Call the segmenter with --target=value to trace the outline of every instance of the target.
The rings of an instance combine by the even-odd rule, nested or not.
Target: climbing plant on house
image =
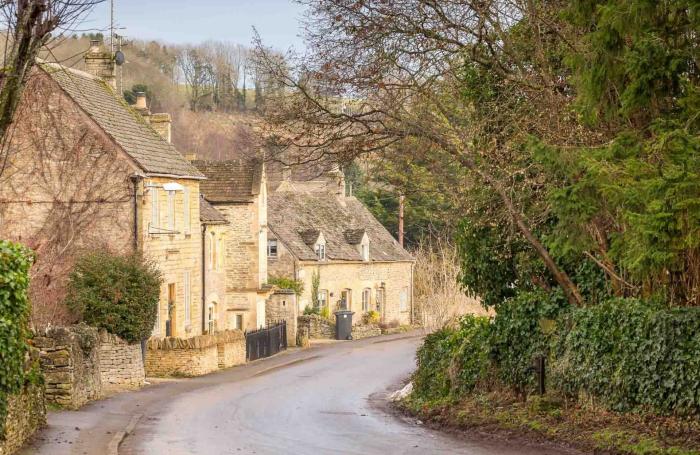
[[[30,305],[27,292],[29,284],[29,272],[33,259],[33,252],[21,245],[0,239],[0,438],[4,437],[5,422],[9,395],[18,392],[24,383],[24,373],[28,348],[27,340],[30,334],[28,327],[30,311]]]

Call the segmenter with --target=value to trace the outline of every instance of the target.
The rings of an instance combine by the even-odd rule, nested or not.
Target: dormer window
[[[345,239],[347,243],[355,247],[356,250],[359,254],[362,261],[370,261],[369,237],[364,229],[349,229],[344,232]]]
[[[315,250],[318,258],[320,260],[324,260],[326,259],[326,255],[325,244],[323,243],[318,243]]]
[[[361,252],[362,260],[365,261],[369,261],[369,245],[368,243],[366,244],[362,244],[361,247]]]

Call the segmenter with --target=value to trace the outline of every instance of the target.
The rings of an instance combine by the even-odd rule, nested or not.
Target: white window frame
[[[189,270],[185,270],[183,274],[183,278],[184,300],[184,322],[186,327],[191,325],[191,275]]]
[[[371,307],[371,289],[369,288],[364,288],[362,294],[362,311],[365,312],[369,311]]]
[[[328,290],[322,289],[318,291],[317,300],[318,300],[319,308],[323,308],[328,305]]]
[[[175,230],[175,191],[171,190],[167,192],[168,204],[168,230],[173,231]]]
[[[377,312],[382,313],[382,310],[385,304],[385,297],[386,295],[385,288],[378,288],[376,291],[375,305],[376,309]]]
[[[369,261],[369,244],[362,244],[361,247],[361,252],[362,260],[365,261]]]
[[[326,254],[325,245],[324,243],[320,243],[316,245],[316,253],[318,257],[318,259],[322,261],[326,259]]]
[[[159,190],[156,186],[151,189],[151,229],[155,231],[160,228],[160,213]]]
[[[188,187],[184,187],[183,194],[184,199],[183,200],[183,231],[185,235],[189,235],[191,227],[191,219],[190,196],[190,190]]]
[[[267,254],[269,258],[276,258],[278,257],[279,249],[279,244],[277,240],[275,239],[268,239],[267,244]],[[272,254],[272,252],[271,248],[274,243],[274,254]]]

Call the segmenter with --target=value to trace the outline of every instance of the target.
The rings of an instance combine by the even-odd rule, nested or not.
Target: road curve
[[[290,352],[198,378],[161,381],[135,392],[129,392],[89,404],[78,411],[49,412],[48,424],[21,455],[94,455],[111,454],[125,431],[129,434],[117,449],[120,455],[319,454],[386,454],[557,455],[571,452],[549,448],[525,446],[518,442],[474,440],[459,438],[415,424],[412,420],[400,418],[386,413],[385,398],[415,367],[415,351],[421,339],[414,335],[399,335],[351,342],[334,342]]]

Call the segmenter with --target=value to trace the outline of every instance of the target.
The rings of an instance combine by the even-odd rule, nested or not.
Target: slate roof
[[[126,153],[132,157],[146,174],[161,174],[197,178],[203,178],[202,174],[189,163],[177,150],[174,146],[166,141],[154,130],[123,100],[117,98],[112,90],[104,81],[97,77],[84,72],[49,63],[43,63],[38,66],[51,77]]]
[[[210,203],[237,202],[252,202],[255,196],[259,194],[262,176],[262,165],[258,160],[249,158],[242,158],[237,160],[217,161],[196,160],[191,163],[208,178],[200,184],[200,191]]]
[[[362,231],[367,233],[369,240],[371,261],[413,261],[413,257],[405,250],[400,245],[359,200],[353,197],[339,198],[333,194],[282,191],[270,193],[268,197],[268,224],[271,230],[299,260],[318,260],[313,248],[313,244],[309,245],[302,234],[309,231],[321,231],[326,241],[326,257],[331,260],[361,261],[362,258],[355,245],[349,243],[346,237],[346,232],[356,233]]]
[[[200,221],[204,224],[227,224],[228,222],[221,212],[220,212],[202,197],[200,197]]]

